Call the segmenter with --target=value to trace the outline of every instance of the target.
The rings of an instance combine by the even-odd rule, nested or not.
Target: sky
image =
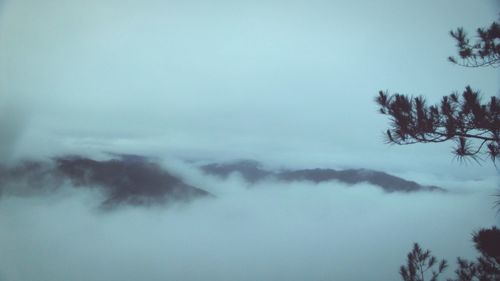
[[[0,152],[4,161],[73,153],[95,154],[102,152],[134,153],[158,156],[171,155],[187,158],[250,158],[299,165],[309,165],[376,168],[398,172],[429,172],[459,176],[496,175],[493,165],[461,165],[453,160],[450,144],[439,145],[391,146],[384,143],[383,133],[388,127],[388,118],[377,113],[377,107],[373,100],[379,90],[415,95],[425,95],[430,103],[438,102],[441,97],[470,85],[487,97],[499,94],[498,70],[492,69],[465,69],[447,62],[447,57],[457,52],[448,31],[463,26],[472,33],[477,27],[487,26],[498,17],[498,1],[421,1],[410,3],[398,1],[120,1],[53,1],[49,4],[31,0],[4,0],[1,7],[0,22],[0,98],[2,134]]]
[[[485,97],[500,95],[498,68],[461,68],[446,60],[457,51],[448,31],[462,26],[470,33],[499,19],[499,0],[346,1],[334,0],[247,1],[73,0],[0,0],[0,164],[11,164],[23,159],[41,159],[75,153],[99,159],[123,153],[151,156],[188,183],[216,195],[216,199],[165,207],[125,208],[103,214],[97,209],[100,196],[94,189],[42,187],[48,193],[23,195],[23,180],[12,186],[22,191],[0,196],[0,281],[35,280],[354,280],[398,280],[398,269],[414,241],[452,263],[457,256],[472,258],[476,255],[470,239],[472,231],[500,223],[492,205],[498,188],[498,170],[490,163],[460,163],[453,160],[451,144],[398,146],[385,144],[383,134],[390,121],[378,113],[374,100],[379,90],[425,96],[431,104],[469,85]],[[372,168],[419,182],[448,188],[448,193],[387,194],[368,184],[359,185],[263,182],[251,189],[236,174],[224,181],[200,173],[197,163],[252,158],[275,168]]]

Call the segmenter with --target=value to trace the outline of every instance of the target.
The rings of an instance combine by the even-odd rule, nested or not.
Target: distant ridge
[[[112,159],[104,160],[98,160],[76,155],[72,155],[54,158],[50,161],[24,161],[13,167],[0,166],[0,196],[8,194],[20,196],[25,196],[41,192],[50,193],[56,189],[66,187],[68,182],[76,188],[95,188],[102,191],[103,197],[100,206],[104,208],[112,208],[122,205],[135,205],[146,206],[156,204],[165,204],[171,202],[189,202],[198,198],[209,198],[215,196],[205,190],[186,184],[184,180],[164,169],[160,165],[149,158],[137,155],[128,155],[114,154]],[[270,181],[290,183],[304,181],[316,183],[323,183],[333,181],[354,185],[362,183],[368,183],[378,187],[387,192],[447,191],[437,186],[427,186],[379,171],[364,169],[347,169],[343,170],[327,169],[269,170],[263,167],[259,162],[251,160],[243,160],[231,162],[207,164],[199,167],[205,174],[226,178],[235,173],[240,174],[244,180],[251,184],[255,184],[262,181]]]
[[[242,160],[233,162],[221,163],[212,163],[201,166],[202,171],[208,174],[220,177],[225,178],[234,173],[240,174],[244,180],[252,184],[265,180],[272,180],[289,182],[300,181],[307,181],[317,183],[332,181],[336,181],[352,185],[363,183],[369,183],[379,187],[388,192],[406,192],[429,191],[445,191],[445,189],[435,186],[427,186],[379,171],[366,169],[348,169],[344,170],[324,169],[317,168],[313,169],[287,170],[273,171],[264,169],[259,162],[252,160]]]
[[[100,161],[80,156],[72,156],[56,157],[50,162],[26,161],[12,168],[0,167],[0,195],[6,186],[23,182],[27,192],[37,190],[59,188],[63,186],[65,182],[70,181],[75,187],[98,188],[103,191],[104,199],[100,206],[110,208],[120,205],[140,205],[163,204],[174,201],[187,202],[197,198],[206,197],[214,197],[208,192],[184,183],[181,179],[171,174],[156,163],[152,162],[146,157],[131,155],[118,155],[119,158]],[[24,191],[16,190],[16,194]]]

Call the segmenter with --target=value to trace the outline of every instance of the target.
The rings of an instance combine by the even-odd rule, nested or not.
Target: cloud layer
[[[236,175],[224,180],[206,176],[190,164],[184,166],[167,160],[166,168],[174,166],[188,183],[197,186],[201,183],[218,198],[211,200],[196,200],[189,204],[141,207],[123,207],[113,212],[102,212],[97,208],[101,195],[94,189],[64,189],[35,196],[3,196],[0,201],[0,275],[5,280],[138,280],[306,280],[398,280],[397,272],[413,242],[417,242],[453,263],[456,256],[471,257],[475,255],[470,238],[471,231],[498,223],[498,218],[492,209],[494,180],[471,183],[459,192],[435,193],[387,194],[368,184],[351,187],[337,183],[324,184],[261,182],[249,190],[248,184]],[[449,187],[449,182],[441,185]]]

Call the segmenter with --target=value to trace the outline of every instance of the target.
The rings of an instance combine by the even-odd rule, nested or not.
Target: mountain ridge
[[[226,178],[234,173],[239,173],[246,182],[253,184],[265,180],[271,180],[288,182],[305,181],[317,183],[336,181],[352,185],[363,183],[369,183],[381,188],[386,192],[405,192],[428,191],[437,191],[446,192],[444,188],[431,185],[422,185],[416,182],[404,179],[381,171],[366,169],[350,169],[338,170],[327,168],[320,168],[292,170],[288,169],[275,171],[263,168],[259,162],[254,160],[240,160],[238,161],[219,163],[211,163],[200,166],[200,169],[206,174],[213,175],[222,178]]]
[[[104,198],[100,205],[103,208],[112,208],[122,205],[143,205],[164,204],[168,202],[188,202],[194,199],[205,197],[215,197],[210,193],[202,189],[186,184],[183,180],[164,169],[158,164],[145,157],[133,156],[127,156],[103,160],[98,160],[76,155],[56,157],[49,162],[35,161],[25,161],[13,167],[0,167],[0,194],[5,192],[6,186],[15,185],[10,191],[15,194],[29,194],[38,190],[60,188],[68,181],[76,188],[96,188],[103,191]]]

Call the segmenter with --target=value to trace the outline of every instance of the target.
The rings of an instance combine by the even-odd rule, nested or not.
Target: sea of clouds
[[[442,181],[443,186],[451,192],[385,193],[376,187],[365,184],[350,186],[334,182],[320,184],[263,182],[250,186],[236,174],[224,180],[205,175],[192,163],[164,161],[163,166],[183,178],[186,182],[211,192],[216,198],[199,199],[189,203],[135,207],[124,206],[111,210],[101,210],[98,205],[102,196],[97,190],[71,187],[33,194],[4,193],[0,200],[0,280],[12,281],[23,280],[194,280],[399,280],[398,271],[413,243],[418,242],[425,248],[430,248],[438,258],[447,258],[452,265],[447,274],[452,273],[456,256],[472,258],[476,255],[471,239],[471,232],[499,223],[499,218],[493,207],[496,178],[465,182]]]

